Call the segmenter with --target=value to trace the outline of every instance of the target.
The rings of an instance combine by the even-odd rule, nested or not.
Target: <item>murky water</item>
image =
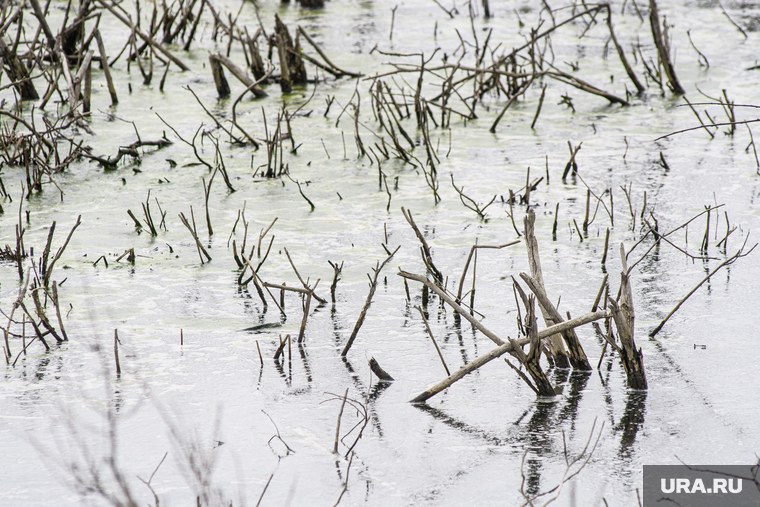
[[[52,220],[57,222],[55,249],[81,213],[83,220],[55,271],[70,341],[46,354],[34,343],[14,367],[3,367],[0,397],[4,457],[0,461],[0,497],[2,505],[81,505],[76,480],[98,473],[117,498],[121,494],[111,471],[115,467],[140,503],[156,503],[146,482],[168,452],[150,483],[163,505],[192,505],[202,486],[185,456],[194,455],[197,470],[214,469],[205,486],[213,505],[255,505],[271,477],[261,505],[333,505],[342,491],[349,461],[343,458],[360,428],[343,440],[340,457],[332,453],[341,395],[365,400],[370,420],[356,446],[342,505],[521,505],[520,487],[532,494],[556,487],[565,469],[564,442],[572,455],[602,429],[597,447],[581,474],[564,485],[556,505],[635,505],[644,464],[741,464],[755,461],[760,445],[754,350],[758,269],[755,253],[720,271],[685,303],[654,340],[646,335],[693,286],[739,247],[758,222],[760,185],[747,127],[739,126],[734,137],[697,131],[655,142],[656,137],[697,124],[692,112],[653,85],[625,109],[551,80],[535,131],[530,129],[541,88],[538,83],[507,112],[494,135],[487,131],[505,101],[491,97],[476,112],[481,118],[431,132],[438,148],[441,203],[437,204],[420,171],[393,159],[382,163],[392,197],[378,189],[378,166],[357,157],[351,118],[336,119],[353,94],[357,80],[327,78],[292,124],[298,155],[285,155],[291,174],[315,206],[313,213],[291,180],[251,177],[267,153],[228,145],[218,131],[234,194],[216,176],[208,203],[214,236],[205,230],[203,178],[210,174],[156,116],[156,112],[188,140],[209,119],[184,87],[189,85],[213,113],[229,119],[232,102],[244,88],[230,77],[233,99],[217,101],[206,52],[226,50],[226,40],[214,45],[209,24],[192,52],[180,54],[194,71],[169,73],[163,94],[121,60],[115,67],[120,104],[112,109],[101,72],[94,73],[92,135],[80,133],[96,153],[110,155],[136,139],[131,120],[144,140],[166,136],[176,143],[107,172],[94,163],[80,162],[56,177],[66,196],[49,188],[22,204],[30,216],[24,243],[40,255]],[[575,317],[589,311],[605,272],[600,263],[609,218],[601,207],[581,243],[572,221],[584,218],[586,189],[580,180],[561,181],[569,141],[584,144],[577,157],[581,177],[598,194],[612,187],[614,215],[607,266],[613,294],[619,285],[619,242],[630,248],[641,236],[638,217],[645,194],[662,232],[678,226],[711,204],[723,204],[734,231],[726,253],[714,246],[726,232],[725,216],[712,217],[709,261],[694,261],[664,243],[632,272],[638,345],[642,348],[649,386],[647,393],[627,391],[621,363],[608,354],[591,374],[552,369],[548,377],[563,390],[556,400],[540,401],[501,359],[488,364],[420,407],[407,401],[446,375],[414,306],[421,301],[420,287],[410,283],[411,305],[396,268],[423,274],[417,240],[399,210],[410,208],[431,245],[436,266],[456,285],[472,244],[503,244],[516,236],[501,197],[488,208],[485,222],[461,204],[448,175],[480,204],[524,186],[528,166],[535,178],[550,174],[531,195],[548,294]],[[398,60],[369,50],[430,55],[437,46],[450,56],[461,42],[474,40],[465,3],[453,20],[433,2],[409,1],[398,4],[390,42],[391,5],[335,0],[318,12],[271,4],[259,6],[268,31],[275,11],[290,26],[303,25],[338,66],[369,75],[391,69],[384,63]],[[711,1],[659,5],[671,25],[678,75],[692,102],[702,101],[693,86],[714,97],[724,89],[737,104],[760,104],[756,59],[757,33],[749,30],[746,41]],[[302,316],[300,297],[286,295],[284,319],[271,302],[265,310],[253,287],[241,289],[228,237],[244,203],[249,224],[249,246],[276,216],[273,248],[259,275],[268,282],[299,285],[284,253],[286,247],[304,278],[321,279],[317,293],[329,299],[330,262],[345,262],[335,305],[312,306],[303,341],[278,364],[271,359],[282,335],[297,336]],[[518,336],[510,276],[529,270],[523,244],[479,252],[475,309],[486,316],[482,323],[502,336]],[[627,79],[613,51],[602,59],[608,33],[601,22],[579,39],[583,26],[567,25],[551,38],[557,67],[577,62],[579,78],[624,97]],[[452,370],[493,348],[492,343],[435,301],[429,307],[430,326]],[[542,2],[493,4],[494,18],[475,17],[474,26],[480,44],[493,27],[491,46],[521,46],[536,22]],[[237,110],[243,127],[263,139],[262,106],[270,130],[283,101],[293,110],[311,95],[313,84],[284,98],[273,84],[266,100],[243,100]],[[644,56],[656,59],[647,23],[617,1],[612,8],[617,35],[628,51],[638,35]],[[373,304],[346,362],[339,357],[367,297],[367,272],[385,257],[385,233],[389,249],[402,246],[382,274]],[[19,168],[3,167],[2,178],[14,198],[0,218],[3,244],[13,242],[23,174]],[[139,216],[149,191],[166,213],[166,228],[156,237],[137,233],[126,209]],[[15,264],[0,265],[1,307],[7,313],[19,290]],[[178,215],[191,209],[213,261],[203,264]],[[702,217],[672,240],[697,256],[706,221]],[[592,366],[597,364],[603,346],[590,326],[578,331]],[[758,5],[725,5],[743,27],[757,27]],[[129,34],[106,16],[108,53],[118,52]],[[366,363],[373,356],[397,381],[378,386]],[[368,81],[359,81],[364,124],[379,132],[369,107]],[[113,329],[119,329],[122,375],[116,380],[112,357]],[[252,33],[257,25],[252,4],[245,3],[239,17]],[[362,419],[348,407],[343,416],[341,435]],[[688,41],[686,30],[711,64],[706,70]],[[630,184],[636,229],[621,186]],[[134,265],[115,259],[130,247],[137,255]],[[555,204],[560,204],[556,240],[551,234]],[[652,243],[648,238],[630,257],[637,260]],[[737,120],[754,119],[754,110],[740,109]],[[22,349],[21,339],[10,339],[14,358]],[[97,506],[108,502],[93,493],[85,500]],[[214,147],[206,140],[202,156],[212,159]],[[726,116],[714,105],[709,112],[720,122]],[[576,112],[557,102],[570,95]],[[224,4],[217,8],[235,13],[240,5]],[[336,96],[327,118],[325,99]],[[231,237],[242,242],[242,223]],[[231,58],[244,62],[238,45]],[[526,207],[515,207],[519,224]],[[633,67],[643,80],[641,61]],[[660,165],[661,150],[670,168]]]

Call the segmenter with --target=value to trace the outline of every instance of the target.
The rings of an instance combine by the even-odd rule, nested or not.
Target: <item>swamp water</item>
[[[120,103],[111,109],[101,70],[94,70],[92,134],[78,132],[95,153],[110,156],[137,139],[158,140],[164,132],[174,144],[108,171],[84,159],[55,176],[64,197],[51,185],[21,202],[26,246],[42,252],[51,222],[56,221],[55,250],[81,214],[82,221],[54,271],[69,341],[48,352],[34,342],[14,366],[4,366],[0,383],[0,505],[107,505],[123,498],[126,487],[139,504],[166,505],[194,505],[199,494],[210,505],[255,505],[266,487],[261,505],[334,505],[344,488],[349,460],[344,457],[363,426],[361,411],[345,406],[340,437],[359,424],[332,452],[343,393],[365,404],[368,422],[355,447],[342,505],[523,505],[523,495],[549,490],[562,482],[566,452],[572,457],[601,435],[581,474],[563,484],[556,506],[636,506],[644,464],[744,464],[756,462],[760,441],[756,340],[759,267],[756,251],[715,273],[651,339],[647,336],[684,295],[741,246],[758,223],[760,182],[747,128],[740,124],[733,136],[695,131],[656,141],[657,137],[699,124],[684,102],[650,81],[647,91],[624,108],[556,81],[549,81],[541,115],[530,129],[542,89],[538,81],[506,113],[493,134],[488,129],[507,100],[486,96],[474,120],[451,119],[450,129],[432,128],[441,201],[437,204],[420,168],[380,156],[388,187],[379,189],[377,163],[357,156],[351,107],[335,122],[359,86],[364,143],[378,142],[368,91],[371,81],[327,78],[291,123],[298,154],[284,154],[291,175],[315,206],[313,212],[291,179],[260,177],[267,150],[231,146],[185,87],[190,87],[215,116],[229,120],[233,100],[245,89],[231,78],[232,99],[218,101],[208,64],[207,51],[225,51],[227,39],[211,40],[212,20],[204,17],[191,52],[174,50],[193,70],[182,73],[170,68],[163,94],[121,60],[113,67]],[[607,353],[596,370],[603,342],[590,325],[577,330],[594,372],[548,369],[548,377],[562,391],[554,400],[539,399],[501,358],[493,361],[419,407],[408,401],[446,375],[414,305],[421,303],[420,284],[410,283],[411,304],[396,269],[425,274],[417,239],[399,209],[411,209],[454,293],[471,245],[503,245],[517,236],[509,216],[508,195],[523,188],[529,166],[532,179],[545,176],[530,196],[548,295],[575,318],[588,312],[607,271],[613,296],[619,285],[621,241],[629,249],[644,235],[639,215],[645,200],[663,232],[679,226],[710,205],[725,204],[711,219],[708,260],[692,260],[666,242],[655,248],[632,272],[637,345],[642,348],[649,390],[629,391],[620,358]],[[433,2],[409,1],[397,5],[335,0],[316,12],[272,3],[258,6],[265,28],[271,31],[275,11],[292,30],[300,23],[339,67],[369,76],[395,69],[387,62],[419,63],[419,57],[385,56],[370,50],[398,53],[460,57],[462,36],[471,65],[475,33],[481,45],[492,27],[490,49],[522,46],[540,17],[551,22],[540,1],[492,4],[493,17],[485,20],[477,4],[472,27],[465,3],[451,17]],[[736,104],[760,104],[756,64],[758,5],[725,3],[731,17],[748,31],[746,40],[713,2],[663,2],[680,80],[692,102],[705,102],[694,87],[716,98],[724,88]],[[327,261],[344,263],[335,305],[312,302],[303,340],[276,363],[272,359],[281,335],[299,335],[303,300],[287,293],[283,318],[271,300],[265,309],[253,287],[240,287],[229,236],[242,207],[249,222],[248,245],[277,217],[261,248],[275,241],[259,276],[267,282],[299,286],[284,252],[286,247],[304,279],[321,280],[316,292],[328,300],[333,271]],[[601,21],[584,33],[585,23],[568,24],[551,35],[553,63],[604,90],[623,96],[632,88],[612,47],[604,60],[608,34]],[[484,324],[503,338],[518,336],[511,276],[530,271],[523,243],[502,249],[478,251],[475,304]],[[428,308],[430,326],[451,371],[494,348],[492,343],[433,297]],[[234,193],[216,175],[208,203],[214,234],[206,232],[203,182],[210,174],[156,115],[189,140],[202,123],[218,137]],[[264,100],[245,99],[236,107],[239,120],[256,139],[264,139],[263,106],[270,134],[283,101],[292,113],[313,94],[313,83],[284,97],[272,83]],[[616,2],[611,6],[617,36],[629,54],[638,36],[643,56],[657,60],[645,12],[642,21],[631,6]],[[584,144],[576,157],[580,177],[611,207],[615,226],[601,205],[581,242],[573,220],[583,223],[587,189],[578,177],[560,178],[569,157],[567,141]],[[0,175],[13,201],[5,198],[0,224],[2,243],[14,243],[24,168],[3,167]],[[381,244],[398,251],[383,271],[368,315],[346,360],[339,357],[367,297],[367,273],[387,256]],[[157,199],[167,218],[157,237],[136,232],[127,208],[139,218],[149,190],[154,221],[158,222]],[[20,290],[15,262],[0,265],[0,306],[7,315]],[[118,53],[130,32],[106,13],[100,25],[109,55]],[[705,228],[704,215],[670,239],[697,257]],[[191,205],[200,237],[213,260],[203,264],[178,214],[190,215]],[[258,27],[253,3],[216,5],[220,13],[239,13],[238,26]],[[449,177],[480,205],[497,196],[483,220],[461,203]],[[372,356],[397,380],[379,385],[366,364]],[[395,75],[411,102],[418,74]],[[115,376],[113,330],[119,331],[121,376]],[[726,253],[715,245],[726,233],[725,210],[733,228]],[[630,254],[629,265],[654,244],[650,236]],[[606,270],[601,265],[606,227],[612,229]],[[106,490],[80,495],[98,475]],[[737,107],[737,120],[754,119],[754,109]],[[21,338],[10,338],[12,361],[22,350]],[[717,121],[726,121],[720,106],[704,106]],[[686,31],[711,65],[701,66]],[[201,155],[211,162],[214,147],[206,138]],[[556,240],[551,233],[556,202],[560,204]],[[239,44],[233,44],[231,59],[245,63]],[[518,229],[527,207],[513,206]],[[135,263],[115,259],[134,247]],[[621,186],[629,186],[635,225]],[[244,227],[238,223],[232,238],[241,244]],[[554,11],[558,21],[571,15],[568,7]],[[633,68],[643,81],[644,68],[639,59]],[[418,139],[412,113],[407,130]],[[558,102],[571,96],[574,111]],[[53,2],[54,17],[66,6]],[[425,161],[423,145],[412,152]],[[336,99],[324,118],[328,96]]]

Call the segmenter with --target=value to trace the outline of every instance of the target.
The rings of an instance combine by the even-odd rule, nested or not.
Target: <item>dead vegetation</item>
[[[648,390],[644,353],[635,340],[637,283],[635,267],[664,248],[673,248],[689,260],[714,261],[722,248],[723,259],[648,334],[653,338],[692,295],[717,272],[753,252],[746,238],[735,254],[728,256],[728,240],[736,230],[725,213],[726,233],[719,239],[710,217],[720,217],[717,203],[670,231],[662,232],[666,219],[646,196],[637,201],[633,185],[604,188],[586,174],[584,143],[568,141],[569,154],[562,153],[562,184],[582,190],[586,213],[565,220],[576,245],[594,240],[588,233],[592,223],[605,229],[599,288],[592,307],[579,317],[560,312],[554,281],[544,279],[536,231],[537,196],[549,185],[549,157],[544,178],[528,168],[522,187],[478,193],[465,177],[449,172],[451,188],[439,182],[453,144],[452,127],[487,123],[492,134],[503,131],[511,109],[531,107],[531,130],[541,123],[541,114],[552,100],[576,112],[569,89],[609,105],[610,115],[622,107],[635,108],[646,94],[668,91],[683,98],[700,125],[660,137],[701,129],[714,139],[719,130],[732,139],[745,124],[759,175],[760,167],[750,125],[760,120],[738,118],[736,114],[758,106],[736,104],[727,91],[704,102],[690,102],[676,74],[668,23],[653,0],[647,9],[654,50],[644,54],[641,42],[617,37],[612,4],[573,4],[552,10],[544,1],[537,24],[524,33],[525,43],[508,50],[492,29],[478,34],[472,2],[467,10],[473,37],[456,32],[460,43],[453,51],[398,53],[378,42],[369,53],[388,67],[384,72],[339,68],[304,25],[286,24],[276,15],[265,24],[259,16],[256,30],[205,0],[180,0],[149,7],[94,0],[69,5],[57,34],[49,25],[48,6],[33,0],[0,8],[0,52],[13,101],[0,103],[0,157],[4,174],[23,175],[14,235],[0,252],[0,259],[17,271],[21,289],[4,313],[4,358],[13,368],[32,345],[54,354],[56,345],[68,340],[59,296],[64,280],[53,280],[52,273],[81,221],[79,217],[55,254],[53,221],[40,257],[24,242],[30,219],[23,220],[23,203],[52,184],[63,200],[66,188],[57,179],[74,165],[89,162],[106,172],[137,164],[160,149],[183,149],[204,172],[194,198],[168,217],[183,231],[202,264],[228,262],[241,294],[253,287],[262,319],[270,308],[283,322],[295,313],[299,331],[259,347],[260,372],[271,363],[288,386],[292,385],[293,347],[308,371],[309,321],[322,307],[342,305],[340,282],[345,262],[329,261],[332,277],[329,303],[326,285],[298,261],[303,251],[296,242],[275,245],[275,219],[249,238],[250,221],[243,205],[229,235],[227,256],[210,250],[218,216],[212,208],[212,183],[223,179],[213,190],[230,196],[240,188],[235,178],[242,176],[295,189],[313,214],[321,212],[299,170],[298,149],[306,142],[314,142],[307,126],[322,99],[326,107],[319,120],[334,121],[343,143],[343,160],[350,159],[343,134],[353,135],[356,160],[370,165],[373,186],[375,174],[387,216],[394,217],[399,174],[419,174],[431,205],[458,200],[476,223],[485,226],[501,204],[518,239],[491,245],[472,244],[463,266],[451,266],[436,258],[434,238],[406,206],[400,208],[410,239],[391,250],[387,233],[370,274],[367,296],[348,337],[341,336],[334,353],[353,372],[347,358],[365,322],[372,321],[371,307],[384,269],[400,251],[421,262],[417,273],[399,268],[395,279],[404,284],[407,309],[416,308],[425,331],[447,376],[409,400],[419,406],[493,360],[509,353],[517,363],[505,362],[538,398],[555,398],[561,394],[549,371],[593,371],[582,326],[592,324],[603,346],[597,369],[608,349],[615,353],[630,390]],[[211,122],[188,128],[157,116],[170,133],[144,141],[133,121],[134,140],[109,156],[88,145],[96,131],[92,86],[103,84],[111,107],[120,103],[111,69],[136,65],[146,87],[161,73],[159,91],[183,72],[199,71],[186,56],[209,25],[213,48],[203,59],[203,71],[219,102],[210,106],[194,82],[178,91]],[[509,273],[517,318],[513,337],[486,326],[475,302],[478,258],[522,242],[526,248],[528,270]],[[551,38],[572,30],[582,39],[592,33],[614,46],[618,64],[627,77],[623,92],[608,91],[602,83],[592,83],[577,64],[564,71],[555,56]],[[333,449],[345,463],[345,477],[336,506],[345,495],[357,445],[372,419],[369,392],[351,398],[347,388],[343,395],[329,393],[326,402],[341,402]],[[495,346],[454,370],[429,323],[429,311],[434,307],[452,312],[457,328],[465,321]],[[167,213],[149,192],[144,201],[133,200],[126,212],[136,233],[156,239],[167,231]],[[206,449],[178,442],[177,449],[190,466],[199,505],[218,500],[207,479],[214,464]],[[121,487],[116,496],[106,492],[99,475],[77,474],[78,486],[115,504],[137,505],[113,455],[105,457],[105,473]],[[520,490],[526,505],[558,498],[564,483],[583,469],[602,434],[592,431],[586,446],[574,457],[565,450],[566,469],[556,488],[537,493]],[[620,282],[612,289],[607,270],[610,235],[616,228],[636,238],[632,245],[620,243]],[[101,24],[107,15],[122,24],[123,48],[118,54],[106,55]],[[704,215],[707,221],[698,254],[673,236]],[[395,379],[416,375],[382,359],[390,374],[372,357],[367,365],[385,387]],[[275,431],[268,443],[281,460],[294,453],[271,418]],[[342,104],[328,91],[343,78],[355,91]],[[251,157],[250,168],[227,167],[233,152]],[[0,179],[4,218],[9,218],[13,199]],[[274,270],[272,258],[278,250],[284,252],[290,268]],[[135,248],[129,248],[115,260],[136,263]],[[351,411],[353,427],[341,433],[344,409]],[[321,0],[300,0],[302,8],[326,8]],[[557,241],[559,202],[554,207],[552,238]],[[119,339],[114,335],[114,357],[120,378]],[[116,439],[112,413],[108,412],[109,438]],[[451,18],[464,15],[435,2]],[[409,293],[421,283],[419,306]],[[92,264],[109,268],[105,254]],[[662,150],[657,163],[671,170]],[[483,17],[492,17],[487,2],[483,3]],[[274,472],[258,498],[261,503]]]

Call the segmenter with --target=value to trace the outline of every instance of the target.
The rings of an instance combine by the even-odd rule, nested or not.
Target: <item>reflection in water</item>
[[[393,384],[390,382],[377,382],[372,388],[367,398],[368,403],[370,404],[374,403],[385,390],[389,388]]]
[[[618,431],[622,430],[621,440],[619,454],[624,460],[629,460],[632,456],[632,445],[635,441],[639,429],[643,426],[645,413],[647,395],[647,391],[631,390],[628,394],[624,414],[621,419],[619,424],[614,429]]]
[[[611,390],[609,386],[610,368],[607,368],[607,372],[606,379],[602,377],[601,371],[597,370],[604,392],[604,400],[607,413],[608,417],[610,421],[610,425],[614,428],[615,424],[614,412],[613,405],[612,394]],[[611,365],[612,361],[611,357],[608,356],[608,360],[607,361],[608,365]]]
[[[377,412],[376,407],[376,401],[383,392],[392,385],[392,382],[380,382],[376,384],[368,391],[351,364],[347,357],[343,356],[341,360],[348,371],[358,393],[365,393],[365,400],[368,412],[368,416],[379,436],[383,438],[383,432]],[[370,372],[370,385],[372,378]]]
[[[333,332],[334,342],[336,347],[341,347],[341,342],[340,323],[338,319],[336,306],[334,302],[331,307],[330,315],[333,328]]]
[[[702,262],[704,271],[706,276],[708,276],[711,270],[710,269],[709,260],[703,257]],[[708,277],[706,283],[706,291],[708,296],[712,296],[712,277]]]
[[[467,352],[464,342],[461,328],[458,325],[454,330],[456,334],[461,355],[462,359],[462,365],[465,365],[469,363]]]
[[[392,382],[377,382],[371,389],[366,399],[366,402],[370,420],[377,433],[380,438],[383,438],[384,434],[379,418],[376,403],[382,393],[392,385]]]
[[[291,380],[287,374],[286,373],[282,363],[279,358],[278,358],[274,360],[275,369],[276,368],[280,375],[285,381],[287,386],[291,388]]]
[[[535,495],[540,492],[543,463],[558,452],[564,452],[564,446],[557,452],[554,444],[558,433],[569,421],[571,430],[574,430],[583,393],[591,376],[589,372],[584,372],[554,368],[552,372],[555,385],[568,387],[564,394],[552,399],[544,398],[537,399],[534,405],[523,413],[512,425],[519,426],[531,411],[531,416],[517,440],[507,440],[455,418],[438,409],[425,404],[416,404],[415,406],[452,428],[495,445],[502,446],[508,443],[519,443],[528,453],[524,463],[525,485],[525,494]]]
[[[551,456],[552,452],[552,434],[559,421],[553,417],[557,406],[556,401],[545,402],[537,399],[533,414],[527,424],[524,446],[528,450],[532,451],[525,460],[525,471],[527,487],[525,491],[530,495],[535,495],[539,493],[543,458]]]
[[[553,368],[553,372],[552,370],[554,381],[554,385],[558,387],[563,387],[564,384],[568,379],[572,370],[568,368]]]
[[[237,285],[236,290],[237,294],[242,300],[245,313],[249,315],[256,324],[261,325],[265,324],[265,319],[268,307],[265,305],[261,308],[255,303],[253,298],[246,285]]]
[[[464,433],[478,438],[488,443],[499,446],[505,445],[512,442],[470,425],[445,413],[440,409],[424,404],[414,404],[413,406],[427,413],[437,420],[450,427]]]
[[[363,385],[357,375],[356,372],[347,356],[341,356],[341,360],[348,371],[355,384],[357,388],[363,388]]]
[[[43,381],[47,373],[47,368],[51,360],[51,356],[45,356],[39,360],[34,376],[34,381]]]
[[[308,356],[304,347],[303,348],[303,343],[299,342],[297,344],[299,351],[301,357],[304,365],[304,369],[306,374],[307,383],[312,383],[312,377],[311,368],[308,360]]]
[[[590,371],[573,370],[570,376],[570,389],[565,398],[565,403],[559,413],[559,422],[570,421],[570,428],[575,430],[575,424],[582,395],[583,390],[584,390],[591,375]]]
[[[478,349],[477,332],[476,328],[473,326],[470,327],[472,333],[472,337],[475,357],[478,357]]]
[[[120,389],[116,388],[114,391],[113,398],[114,413],[118,415],[121,411],[121,409],[123,402],[123,397],[122,393]]]

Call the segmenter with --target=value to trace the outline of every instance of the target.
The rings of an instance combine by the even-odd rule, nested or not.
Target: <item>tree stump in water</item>
[[[209,57],[209,61],[219,98],[225,98],[230,96],[231,91],[227,81],[221,64],[218,57],[212,54]]]
[[[555,391],[545,374],[542,370],[539,362],[540,358],[540,341],[537,328],[537,321],[535,313],[535,300],[533,296],[526,297],[521,288],[519,292],[524,304],[526,308],[526,314],[524,326],[530,341],[530,348],[527,356],[520,346],[515,346],[510,353],[525,367],[536,386],[531,386],[539,396],[555,396]],[[528,384],[528,379],[523,376],[523,378]]]
[[[257,34],[252,38],[246,37],[251,59],[250,68],[256,80],[260,80],[266,73],[265,67],[261,56],[257,40],[258,36]]]
[[[324,6],[324,0],[299,0],[301,7],[306,8],[323,8]]]
[[[275,38],[278,50],[281,70],[281,87],[284,92],[289,92],[291,84],[299,85],[306,84],[307,80],[307,75],[304,62],[300,55],[300,47],[298,34],[297,32],[295,44],[292,39],[285,24],[280,20],[279,16],[275,15]]]
[[[12,82],[16,83],[14,86],[21,97],[21,100],[38,100],[39,96],[29,76],[29,72],[23,62],[7,45],[2,37],[0,37],[0,56],[5,63],[7,68],[8,74]]]
[[[531,271],[532,278],[536,281],[537,285],[543,288],[543,280],[537,241],[534,232],[535,213],[530,207],[524,221],[524,231],[529,263]],[[567,353],[563,344],[561,334],[551,336],[548,340],[550,345],[549,349],[553,356],[555,363],[558,368],[570,368],[570,363]],[[548,327],[552,325],[551,318],[546,309],[539,298],[539,305],[545,322]]]
[[[622,269],[621,276],[620,305],[611,298],[608,298],[618,333],[621,345],[618,351],[621,357],[627,377],[627,384],[629,388],[644,390],[648,388],[641,349],[637,349],[634,339],[634,310],[625,252],[623,245],[621,244]]]

